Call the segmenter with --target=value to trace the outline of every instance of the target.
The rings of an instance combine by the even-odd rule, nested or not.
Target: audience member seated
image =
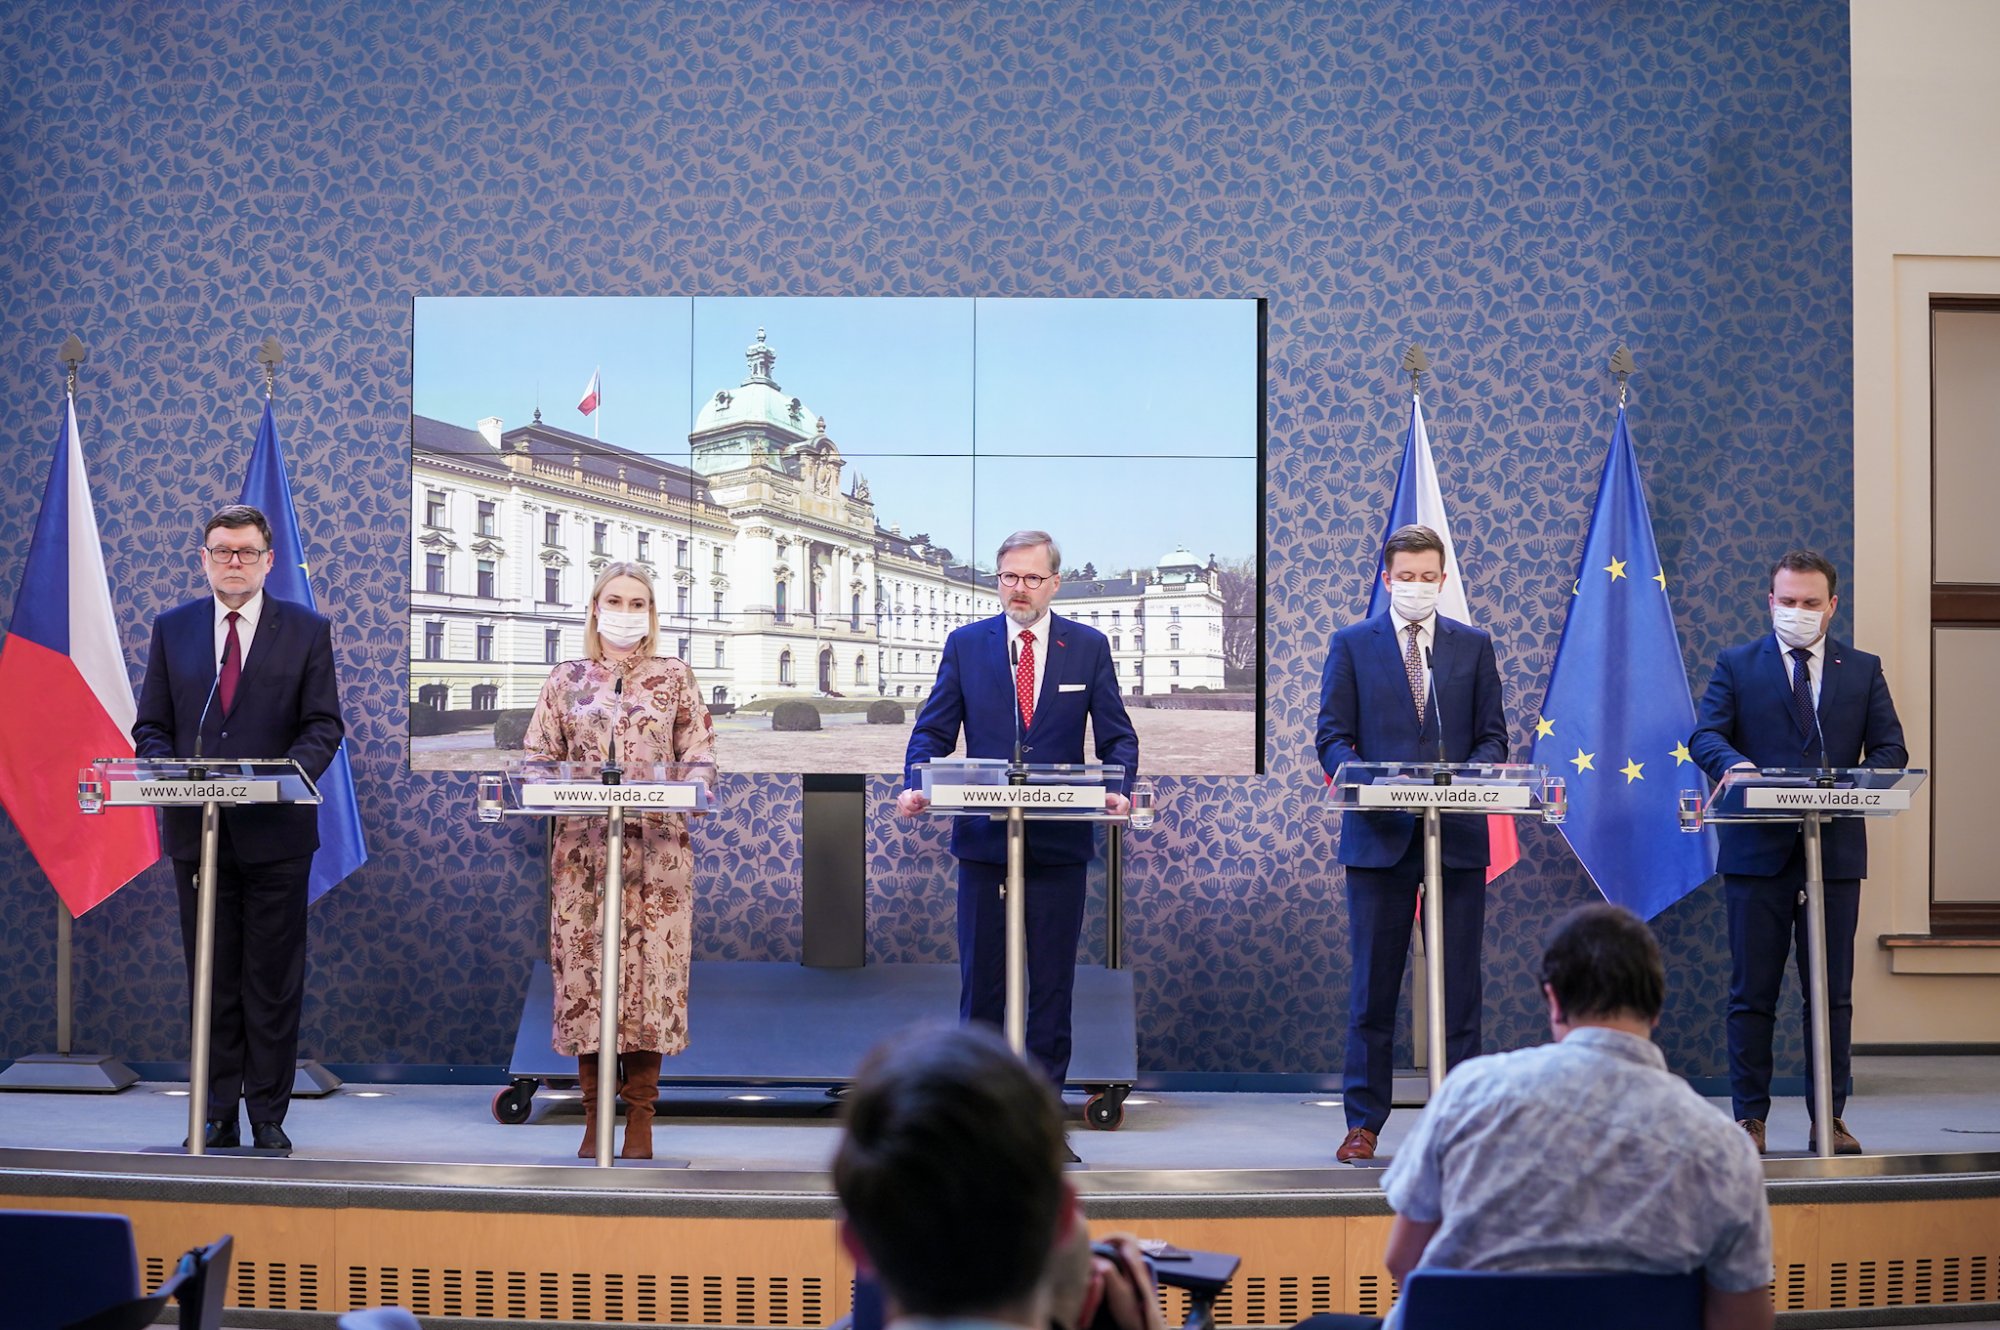
[[[1079,1199],[1073,1199],[1069,1230],[1052,1255],[1047,1276],[1052,1330],[1166,1330],[1153,1272],[1136,1238],[1122,1233],[1092,1243]]]
[[[1768,1330],[1775,1320],[1770,1299],[1771,1233],[1761,1165],[1747,1136],[1667,1067],[1651,1037],[1664,1001],[1665,977],[1657,945],[1647,925],[1623,909],[1598,903],[1575,910],[1556,928],[1540,967],[1554,1043],[1468,1061],[1454,1068],[1389,1167],[1382,1184],[1396,1216],[1384,1257],[1388,1270],[1400,1281],[1422,1267],[1501,1272],[1565,1270],[1703,1274],[1706,1330]],[[1315,1317],[1308,1326],[1371,1324],[1358,1318]]]
[[[1051,1086],[983,1025],[927,1029],[879,1046],[865,1058],[846,1101],[845,1130],[833,1164],[834,1185],[843,1210],[840,1238],[860,1269],[875,1273],[886,1297],[890,1324],[921,1319],[937,1327],[970,1322],[1042,1330],[1049,1324],[1048,1268],[1053,1250],[1077,1221],[1074,1195],[1061,1174],[1067,1151]]]

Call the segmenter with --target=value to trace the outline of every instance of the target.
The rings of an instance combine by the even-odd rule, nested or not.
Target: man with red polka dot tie
[[[906,756],[906,789],[897,799],[897,815],[913,818],[927,807],[916,771],[918,764],[953,753],[963,731],[966,757],[1011,759],[1018,731],[1025,761],[1032,764],[1084,762],[1086,721],[1094,738],[1094,758],[1124,767],[1124,777],[1106,796],[1107,811],[1124,812],[1138,760],[1137,740],[1122,699],[1107,639],[1093,628],[1050,612],[1061,588],[1059,548],[1046,531],[1020,531],[1000,545],[994,580],[1004,613],[956,629],[946,641],[935,685],[916,720]],[[1027,831],[1025,893],[1028,939],[1027,1051],[1059,1088],[1066,1078],[1071,1053],[1070,1010],[1087,868],[1095,850],[1095,826],[1030,820]],[[962,1018],[1001,1025],[1005,1002],[1004,882],[1007,844],[1003,820],[954,818],[951,849],[959,861],[958,910]]]

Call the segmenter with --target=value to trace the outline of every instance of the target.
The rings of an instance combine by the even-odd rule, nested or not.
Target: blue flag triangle
[[[1561,831],[1605,899],[1650,919],[1706,882],[1715,873],[1716,843],[1712,830],[1690,835],[1678,829],[1679,791],[1705,788],[1685,745],[1694,728],[1693,706],[1667,588],[1625,415],[1621,405],[1529,759],[1566,778],[1570,810]]]
[[[267,397],[239,502],[259,508],[266,516],[272,531],[273,566],[264,586],[268,594],[318,610],[308,573],[301,535],[276,430],[271,402]],[[367,856],[349,759],[343,742],[317,783],[323,800],[318,815],[320,845],[311,867],[308,900],[315,901],[366,862]]]

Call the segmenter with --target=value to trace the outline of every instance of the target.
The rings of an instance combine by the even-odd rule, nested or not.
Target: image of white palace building
[[[1000,611],[994,576],[896,524],[879,522],[865,478],[843,482],[844,460],[821,419],[783,392],[771,375],[776,358],[760,328],[744,383],[708,397],[690,435],[692,469],[535,421],[509,429],[495,417],[467,427],[419,415],[412,421],[411,699],[442,711],[531,708],[551,664],[581,656],[585,599],[598,572],[611,560],[634,561],[652,570],[664,649],[687,661],[711,701],[738,705],[775,694],[923,698],[934,679],[944,638],[954,628]],[[1067,567],[1055,610],[1107,634],[1123,689],[1134,695],[1223,687],[1223,600],[1214,566],[1178,548],[1149,569],[1089,577]]]

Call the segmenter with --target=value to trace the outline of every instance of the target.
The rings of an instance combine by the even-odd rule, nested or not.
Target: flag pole
[[[65,901],[58,894],[56,903],[57,919],[56,996],[56,1056],[66,1059],[72,1055],[74,1015],[73,956],[73,917]],[[73,410],[78,378],[78,366],[87,354],[79,339],[72,334],[58,353],[65,368],[65,405]]]
[[[292,1097],[297,1098],[312,1098],[323,1097],[340,1088],[343,1082],[314,1058],[298,1058],[295,1063]],[[284,348],[274,335],[267,335],[259,347],[254,359],[263,369],[266,404],[274,401],[275,371],[284,359]]]
[[[1419,345],[1412,343],[1406,351],[1402,359],[1402,368],[1411,375],[1413,396],[1421,398],[1423,375],[1428,371],[1430,364],[1427,355]]]
[[[1445,1063],[1444,1008],[1442,994],[1442,893],[1428,891],[1429,873],[1421,911],[1423,927],[1415,933],[1411,982],[1413,1062],[1415,1068],[1425,1072],[1429,1092],[1434,1094],[1440,1085]],[[1410,375],[1413,404],[1421,401],[1423,377],[1431,363],[1421,346],[1411,342],[1401,359],[1401,368]]]
[[[1631,374],[1636,373],[1636,364],[1628,348],[1622,342],[1614,351],[1609,363],[1609,368],[1617,383],[1618,405],[1621,410],[1627,405],[1627,382]]]
[[[122,1091],[139,1080],[137,1074],[115,1056],[74,1053],[73,915],[59,893],[56,902],[56,1048],[53,1054],[27,1054],[0,1073],[0,1090],[106,1093]],[[58,351],[58,360],[65,368],[65,408],[72,408],[78,381],[78,367],[88,356],[79,338],[72,332]]]

